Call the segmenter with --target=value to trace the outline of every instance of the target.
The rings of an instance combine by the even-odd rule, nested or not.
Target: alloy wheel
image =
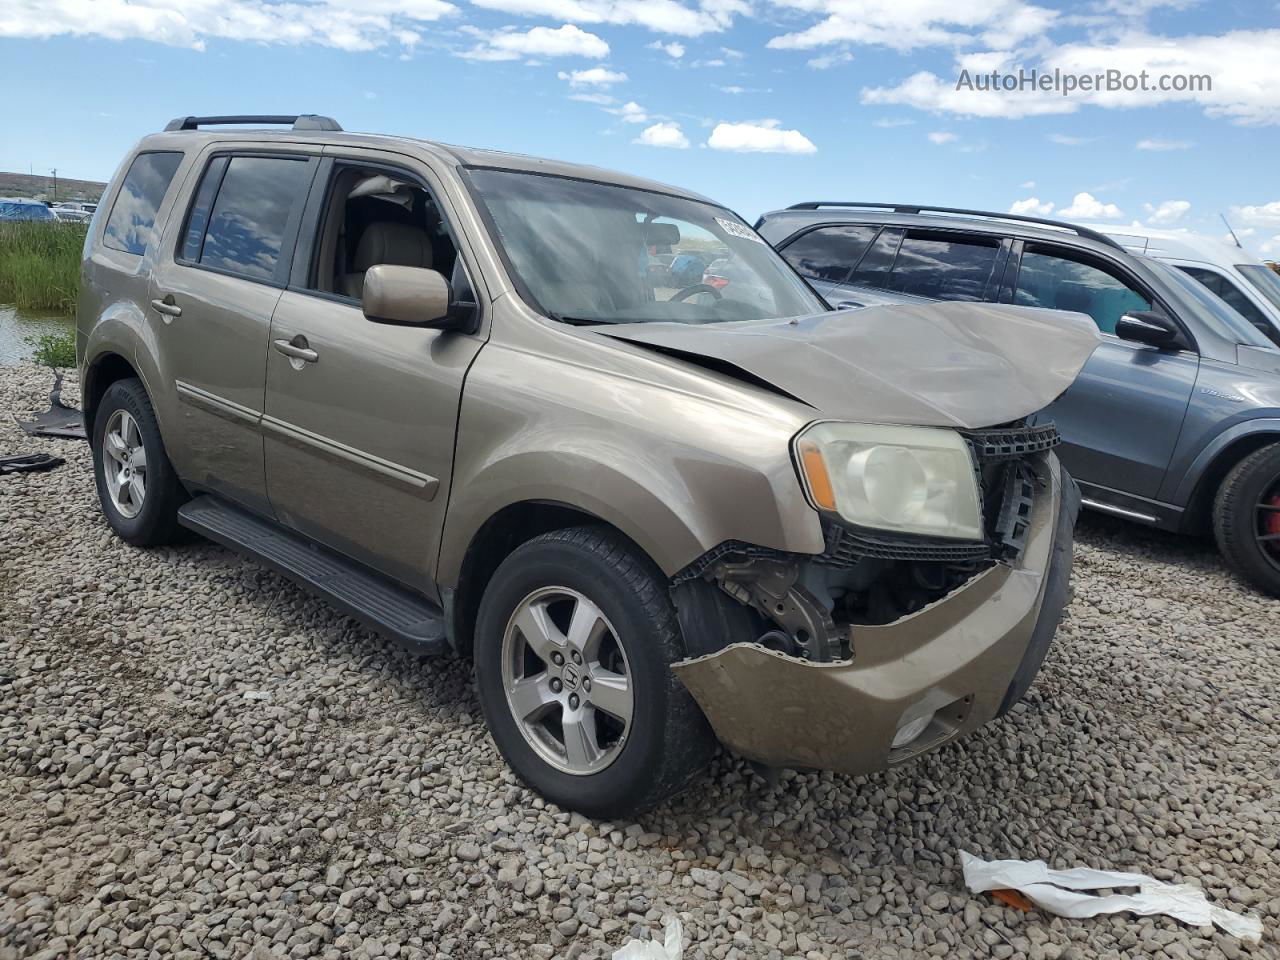
[[[142,510],[146,494],[146,453],[137,421],[127,410],[119,409],[113,412],[104,431],[101,454],[103,473],[108,494],[115,509],[124,517],[132,519]]]
[[[518,604],[507,624],[502,643],[502,678],[507,704],[524,738],[543,761],[563,772],[578,776],[596,773],[613,763],[625,745],[634,710],[634,692],[626,655],[614,629],[598,606],[583,594],[567,587],[551,586],[534,591]]]

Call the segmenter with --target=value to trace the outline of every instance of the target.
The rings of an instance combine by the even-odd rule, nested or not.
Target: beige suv
[[[115,532],[138,547],[170,542],[186,526],[290,576],[349,614],[420,651],[473,658],[481,706],[496,744],[519,775],[546,798],[597,816],[625,815],[668,796],[704,767],[717,742],[764,766],[865,772],[902,762],[993,719],[1026,693],[1065,605],[1077,494],[1052,453],[1056,432],[1023,421],[1066,389],[1098,341],[1086,318],[1006,306],[948,303],[835,312],[734,212],[690,192],[595,168],[397,137],[346,134],[328,117],[185,117],[141,141],[108,187],[85,246],[77,350],[102,510]]]

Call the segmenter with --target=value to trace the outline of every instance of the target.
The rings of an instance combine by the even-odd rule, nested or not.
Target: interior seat
[[[428,268],[433,267],[433,251],[430,237],[424,229],[412,225],[387,221],[369,223],[360,237],[350,272],[345,274],[343,282],[344,294],[357,299],[362,296],[365,271],[374,265],[383,264]]]

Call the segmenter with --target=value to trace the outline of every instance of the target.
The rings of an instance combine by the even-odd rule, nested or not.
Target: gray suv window
[[[273,280],[286,239],[286,228],[296,207],[304,196],[311,172],[306,158],[234,156],[227,163],[208,217],[208,224],[202,243],[197,244],[190,227],[202,220],[201,200],[207,198],[206,184],[202,182],[184,240],[184,254],[199,248],[198,264],[258,280]],[[216,160],[205,173],[206,180],[215,175],[218,165]]]
[[[943,300],[978,301],[983,300],[999,251],[999,241],[995,238],[961,237],[944,232],[909,231],[899,248],[887,285],[889,289]]]
[[[131,164],[115,200],[104,231],[102,244],[113,249],[137,255],[143,254],[149,241],[157,212],[183,156],[182,152],[154,152],[141,154]]]
[[[817,228],[800,236],[782,250],[783,255],[801,275],[811,279],[835,283],[843,283],[877,234],[878,227],[871,225],[848,225]]]
[[[1088,314],[1103,333],[1114,334],[1117,320],[1127,312],[1151,310],[1151,301],[1110,272],[1093,265],[1054,254],[1032,250],[1023,254],[1013,302],[1021,305],[1074,311]]]
[[[1265,316],[1241,290],[1227,278],[1213,270],[1178,265],[1178,269],[1202,284],[1259,329],[1267,331],[1271,327]]]

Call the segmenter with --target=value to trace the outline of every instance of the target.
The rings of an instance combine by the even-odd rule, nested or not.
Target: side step
[[[304,537],[210,495],[198,495],[178,509],[179,524],[218,543],[248,555],[322,597],[338,609],[404,645],[416,654],[435,655],[448,652],[442,611],[425,598]]]

